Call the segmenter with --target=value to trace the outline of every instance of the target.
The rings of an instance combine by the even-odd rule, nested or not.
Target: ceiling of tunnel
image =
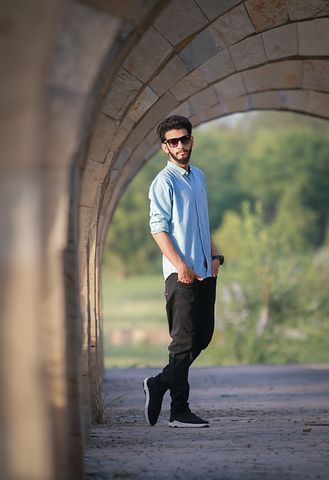
[[[118,199],[129,181],[159,146],[154,129],[160,120],[171,113],[179,113],[189,117],[194,125],[232,113],[260,109],[289,110],[327,118],[329,113],[329,0],[306,0],[227,0],[219,2],[211,0],[173,0],[164,2],[137,2],[144,7],[143,24],[126,49],[121,45],[119,64],[103,99],[92,133],[84,176],[80,202],[83,214],[84,239],[88,236],[88,226],[100,223],[103,237]]]

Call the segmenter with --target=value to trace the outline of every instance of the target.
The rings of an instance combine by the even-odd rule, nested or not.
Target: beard
[[[190,159],[192,151],[192,147],[191,146],[189,150],[184,150],[184,152],[187,152],[187,155],[183,157],[179,157],[174,154],[171,152],[170,151],[170,156],[178,163],[181,165],[187,165]]]

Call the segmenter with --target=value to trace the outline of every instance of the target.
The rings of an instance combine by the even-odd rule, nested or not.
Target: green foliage
[[[142,367],[163,365],[168,359],[168,353],[167,346],[169,342],[168,330],[165,309],[163,278],[162,274],[152,275],[143,275],[118,278],[106,268],[103,278],[103,315],[104,325],[103,330],[105,363],[105,367],[130,367],[137,366]],[[154,345],[154,338],[162,342],[161,348],[158,344]]]
[[[263,212],[260,204],[256,204],[256,210],[252,212],[249,205],[245,204],[242,217],[231,213],[226,216],[222,226],[215,234],[215,239],[220,239],[227,258],[221,284],[222,292],[217,314],[219,325],[217,336],[218,355],[217,362],[222,363],[271,363],[310,361],[310,357],[305,358],[305,352],[310,352],[309,341],[322,346],[319,358],[328,359],[329,340],[323,340],[322,334],[329,330],[329,301],[326,287],[329,283],[329,249],[324,249],[314,254],[304,251],[297,254],[289,230],[281,230],[275,223],[268,225],[263,221]],[[288,347],[289,343],[295,346],[291,351]]]
[[[247,114],[232,126],[226,125],[222,122],[214,122],[208,127],[199,128],[194,132],[195,146],[191,163],[203,169],[206,177],[209,202],[210,225],[212,232],[220,226],[226,213],[230,211],[241,213],[241,206],[244,201],[249,201],[253,206],[258,200],[262,203],[265,215],[264,219],[267,224],[277,218],[277,229],[289,229],[291,241],[298,249],[315,247],[323,244],[328,226],[329,208],[329,128],[325,122],[297,115],[272,113]],[[113,270],[125,275],[159,272],[161,267],[160,255],[149,232],[149,212],[148,189],[155,175],[166,165],[167,157],[161,150],[141,170],[128,187],[116,210],[110,227],[103,262]]]
[[[327,122],[297,115],[270,112],[244,115],[231,123],[218,121],[195,130],[195,146],[191,162],[203,169],[207,182],[211,230],[218,246],[225,255],[226,261],[219,278],[219,290],[217,306],[217,329],[213,342],[199,361],[218,363],[271,363],[321,361],[329,361],[329,302],[327,292],[329,281],[329,130]],[[161,255],[149,231],[149,209],[148,192],[151,181],[166,163],[167,159],[162,150],[144,166],[128,187],[117,208],[109,230],[104,257],[104,264],[107,270],[125,277],[120,287],[126,295],[123,299],[113,285],[111,291],[120,299],[117,310],[120,320],[135,327],[138,320],[152,323],[152,316],[160,317],[163,313],[163,305],[157,307],[151,302],[156,295],[149,286],[150,317],[139,303],[128,302],[127,276],[155,273],[161,278]],[[145,285],[139,276],[132,279],[131,289],[135,291],[136,284]],[[149,352],[156,355],[156,350],[150,345],[144,345]],[[139,359],[142,349],[135,345],[136,354]],[[108,305],[107,294],[103,305]]]
[[[242,152],[247,148],[247,136],[241,134],[235,129],[225,129],[221,130],[214,128],[207,131],[197,131],[195,145],[193,152],[193,159],[191,163],[196,165],[204,171],[206,178],[209,203],[209,211],[210,227],[212,231],[219,226],[222,221],[225,211],[230,210],[240,211],[241,202],[252,197],[241,187],[238,180],[238,176],[241,169],[243,158]]]
[[[269,221],[275,218],[282,203],[292,211],[296,209],[300,217],[301,209],[306,210],[308,216],[313,216],[314,227],[304,232],[306,242],[316,245],[323,244],[329,213],[329,137],[305,127],[299,129],[292,127],[287,130],[280,129],[275,132],[268,130],[261,130],[251,143],[249,150],[242,163],[239,173],[239,183],[254,201],[261,200],[266,214],[265,220]]]
[[[149,211],[148,191],[150,184],[157,173],[165,164],[162,157],[158,154],[148,162],[147,167],[143,168],[128,187],[117,208],[110,228],[106,243],[104,257],[104,264],[112,271],[119,272],[124,276],[142,273],[149,273],[160,272],[161,267],[160,262],[160,254],[155,246],[154,241],[149,231]]]

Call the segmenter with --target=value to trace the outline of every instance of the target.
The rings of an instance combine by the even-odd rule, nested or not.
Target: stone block
[[[85,107],[83,95],[75,95],[74,93],[59,89],[49,89],[49,114],[47,142],[47,154],[45,160],[47,164],[53,166],[56,164],[61,164],[66,165],[76,152],[78,142],[83,140],[78,136],[81,131],[81,118],[83,118]],[[35,120],[31,117],[30,121]]]
[[[164,62],[171,52],[172,48],[170,44],[158,31],[151,27],[142,37],[135,47],[128,56],[124,64],[125,68],[139,79],[145,82],[152,76],[157,68]]]
[[[63,88],[78,93],[88,93],[92,88],[99,71],[100,66],[114,41],[119,25],[119,20],[87,6],[73,2],[64,2],[62,16],[63,20],[60,30],[57,34],[57,44],[55,50],[55,54],[49,79],[50,84],[58,88]]]
[[[274,82],[275,88],[284,89],[294,88],[298,88],[302,86],[303,70],[303,61],[297,60],[286,60],[288,61],[277,62],[272,64],[271,67],[273,72]]]
[[[299,88],[302,84],[303,62],[298,60],[292,60],[288,61],[278,62],[272,64],[268,64],[242,73],[247,92],[254,92],[275,89]]]
[[[214,56],[198,68],[202,73],[204,78],[206,79],[208,83],[212,83],[226,77],[235,72],[235,67],[231,57],[228,50],[223,50]]]
[[[327,60],[316,59],[310,60],[312,59],[304,61],[303,83],[303,87],[307,89],[329,91],[329,61]]]
[[[216,119],[229,114],[230,113],[226,102],[222,102],[210,107],[203,112],[203,116],[202,121],[199,116],[195,116],[195,117],[194,121],[199,123],[202,122],[211,120]]]
[[[208,121],[208,116],[206,112],[206,111],[201,110],[203,111],[200,111],[196,114],[192,115],[192,117],[190,117],[190,120],[193,126],[195,127],[199,126],[204,123]]]
[[[111,198],[110,203],[108,206],[108,211],[112,212],[114,213],[116,205],[122,196],[124,192],[127,185],[127,173],[129,173],[129,168],[124,167],[122,171],[121,170],[120,175],[115,185],[113,185],[113,190]]]
[[[276,91],[270,90],[265,92],[261,92],[250,95],[251,105],[252,105],[252,109],[279,109],[281,104],[280,101],[280,96],[278,92]]]
[[[245,90],[242,78],[242,75],[239,73],[231,76],[223,80],[214,85],[215,90],[219,101],[225,101],[229,98],[245,95]]]
[[[140,94],[130,109],[127,114],[127,118],[135,122],[140,119],[149,108],[157,101],[158,97],[150,87],[146,87]]]
[[[112,169],[109,180],[109,184],[112,185],[114,185],[117,181],[120,175],[120,171],[115,169]]]
[[[145,142],[141,142],[134,151],[127,164],[125,167],[126,174],[129,181],[133,179],[147,159],[147,157],[146,153],[148,149],[147,148]]]
[[[96,123],[92,136],[88,154],[88,159],[94,162],[104,163],[107,153],[108,147],[114,137],[116,131],[118,126],[118,122],[101,113],[98,117]]]
[[[79,205],[79,241],[80,245],[84,246],[87,244],[89,232],[89,228],[92,214],[92,207],[85,206],[81,205],[80,207]]]
[[[204,30],[199,34],[190,42],[188,46],[183,49],[178,55],[181,60],[188,70],[191,71],[216,54],[221,48],[216,40],[212,35],[210,30]]]
[[[113,213],[113,206],[112,208],[112,212],[110,206],[113,193],[113,190],[116,182],[115,175],[115,171],[112,171],[111,174],[109,181],[105,188],[103,192],[103,199],[99,212],[100,216],[104,219],[104,223],[107,227],[111,221],[111,217]],[[112,175],[114,175],[113,182],[112,179]]]
[[[300,91],[296,90],[282,90],[279,92],[280,98],[280,108],[287,110],[295,111],[300,112],[305,112],[309,92],[301,90]]]
[[[194,0],[199,6],[203,12],[208,18],[210,20],[214,20],[215,18],[229,10],[237,4],[241,2],[241,0],[222,0],[218,1],[210,0]]]
[[[185,66],[176,55],[172,60],[170,60],[160,73],[156,76],[153,79],[150,83],[150,86],[155,93],[160,96],[164,94],[171,87],[185,76],[189,72]]]
[[[128,160],[132,152],[132,150],[131,149],[127,147],[123,147],[117,156],[113,161],[113,169],[121,171],[123,167]]]
[[[130,182],[138,172],[139,168],[138,160],[141,162],[147,159],[143,156],[145,155],[145,150],[141,151],[139,147],[136,157],[133,155],[129,160],[122,173],[117,187],[120,186],[118,190],[120,197],[124,194]],[[137,157],[138,154],[138,159]]]
[[[322,16],[329,15],[329,4],[328,0],[288,0],[288,4],[289,16],[292,21],[312,18]]]
[[[242,73],[243,79],[245,86],[247,94],[248,93],[267,90],[274,88],[274,82],[273,73],[270,63],[262,66],[251,69]]]
[[[145,138],[145,142],[148,147],[152,147],[155,145],[156,145],[158,149],[160,146],[159,140],[156,131],[156,129],[153,129]]]
[[[180,115],[189,118],[192,114],[190,106],[188,101],[186,101],[182,103],[169,114],[174,115]]]
[[[125,118],[124,119],[120,124],[112,141],[109,145],[109,150],[115,153],[119,150],[124,142],[128,136],[134,124],[134,123],[131,119]]]
[[[203,110],[218,103],[218,99],[217,98],[216,93],[213,87],[209,87],[204,90],[195,94],[195,95],[191,97],[188,101],[191,111],[192,114],[197,114],[199,110]]]
[[[329,94],[321,92],[310,91],[309,94],[307,103],[306,108],[306,112],[321,117],[328,119],[329,117]]]
[[[193,0],[171,0],[154,22],[156,28],[173,46],[178,44],[188,37],[196,33],[208,24],[208,20]],[[155,42],[154,45],[158,45]]]
[[[298,24],[298,31],[299,49],[298,54],[305,56],[329,56],[329,18],[322,18],[320,19],[316,19],[306,22],[302,22]]]
[[[184,100],[192,95],[196,93],[203,88],[205,88],[208,84],[201,71],[199,70],[195,70],[186,76],[181,80],[173,87],[171,88],[171,92],[178,101]]]
[[[227,107],[230,113],[235,113],[247,111],[250,109],[250,105],[249,100],[248,102],[249,96],[243,96],[229,99],[227,103]]]
[[[143,129],[143,139],[152,129],[156,128],[157,124],[171,112],[178,104],[178,102],[172,94],[169,91],[159,99],[151,108],[145,115],[137,127]]]
[[[136,147],[145,137],[148,133],[148,131],[146,130],[143,122],[140,122],[140,123],[136,125],[132,128],[126,141],[125,142],[125,146],[129,148],[133,151]]]
[[[98,163],[88,159],[86,166],[83,173],[83,177],[80,196],[80,205],[92,207],[94,206],[98,188],[103,180],[106,169],[103,164]]]
[[[218,18],[212,25],[211,28],[213,34],[220,44],[224,46],[230,46],[245,38],[255,32],[255,28],[251,22],[243,3],[232,10]]]
[[[235,66],[238,71],[258,65],[262,64],[266,62],[266,58],[260,34],[246,39],[234,45],[229,48]]]
[[[263,38],[266,54],[268,60],[272,60],[294,56],[298,55],[298,50],[297,31],[296,24],[289,24],[268,31],[263,33]]]
[[[105,159],[104,165],[106,168],[107,171],[110,167],[111,168],[112,161],[114,156],[114,152],[110,151],[108,151]]]
[[[247,0],[245,3],[246,8],[253,24],[255,27],[257,32],[259,32],[287,23],[289,20],[287,4],[287,0]]]
[[[115,77],[108,94],[105,99],[102,109],[104,113],[115,119],[121,119],[129,106],[143,86],[142,82],[141,82],[123,68],[121,68]]]

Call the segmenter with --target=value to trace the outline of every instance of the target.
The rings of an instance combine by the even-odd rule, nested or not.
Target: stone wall
[[[326,118],[329,114],[329,2],[325,0],[224,0],[179,0],[63,1],[59,0],[22,2],[5,0],[0,16],[3,60],[1,76],[1,173],[0,178],[1,214],[0,275],[1,285],[0,386],[0,475],[3,480],[83,479],[83,443],[88,441],[90,424],[101,417],[101,389],[103,366],[101,309],[101,260],[105,236],[117,203],[128,183],[159,146],[155,133],[156,123],[169,114],[180,113],[190,118],[194,125],[232,113],[260,109],[288,110]]]

